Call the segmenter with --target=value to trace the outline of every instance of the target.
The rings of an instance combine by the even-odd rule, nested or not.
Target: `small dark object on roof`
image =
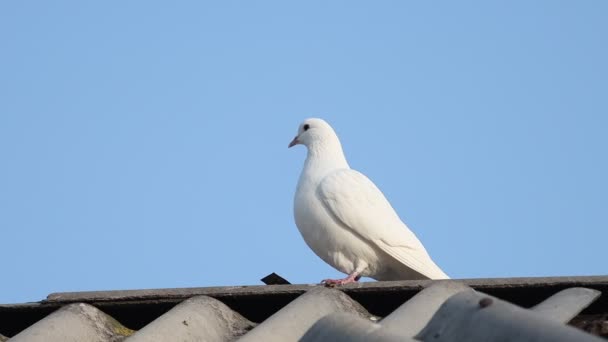
[[[267,285],[287,285],[291,284],[291,283],[282,277],[277,274],[273,272],[260,280],[265,283]]]
[[[491,305],[493,301],[492,300],[491,298],[487,297],[485,297],[479,301],[479,305],[481,308],[485,308]]]

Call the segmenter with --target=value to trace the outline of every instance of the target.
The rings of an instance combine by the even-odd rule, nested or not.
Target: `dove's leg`
[[[324,279],[321,283],[328,286],[343,285],[345,284],[357,282],[360,278],[359,272],[355,271],[349,275],[345,278],[341,279]]]
[[[340,279],[325,279],[320,283],[328,286],[342,285],[357,282],[361,278],[361,274],[368,268],[368,263],[361,259],[357,259],[355,262],[355,268],[346,278]]]

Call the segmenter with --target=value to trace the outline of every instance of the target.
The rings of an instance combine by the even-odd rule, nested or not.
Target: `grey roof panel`
[[[597,298],[598,291],[581,288],[574,288],[562,291],[537,306],[538,311],[530,311],[505,302],[498,304],[499,299],[477,292],[458,281],[442,280],[427,287],[402,305],[378,324],[350,315],[341,313],[331,314],[318,321],[304,336],[303,341],[397,341],[416,336],[424,340],[438,340],[441,336],[444,341],[471,340],[471,336],[452,335],[443,332],[447,325],[444,321],[437,332],[428,322],[445,312],[448,300],[457,294],[467,295],[469,299],[473,298],[474,312],[492,305],[496,308],[502,305],[497,311],[498,316],[503,316],[496,321],[500,324],[486,324],[486,332],[477,335],[477,341],[510,340],[522,340],[533,341],[550,337],[542,331],[548,328],[554,329],[551,324],[566,322]],[[529,316],[537,316],[535,321],[526,316],[526,321],[513,322],[512,326],[503,326],[512,316],[508,316],[509,310],[524,312]],[[580,331],[561,325],[559,335],[566,341],[580,337]],[[471,317],[469,301],[457,307],[458,317]],[[525,329],[521,330],[522,323],[530,323],[539,324],[534,333],[526,335]],[[428,325],[431,332],[419,333]],[[472,325],[470,329],[479,329],[479,327]],[[502,330],[496,327],[505,327]],[[497,323],[491,319],[491,323]]]
[[[240,342],[249,341],[295,341],[302,337],[307,330],[317,321],[325,315],[336,312],[349,312],[364,317],[370,317],[369,313],[358,303],[342,292],[338,290],[319,286],[313,288],[299,297],[270,317],[239,340]]]
[[[570,324],[598,335],[608,337],[608,296],[600,296],[593,304],[598,292],[582,289],[562,290],[584,286],[608,294],[608,276],[586,277],[479,279],[456,281],[403,281],[358,283],[331,289],[315,285],[234,286],[229,287],[63,293],[50,295],[47,300],[35,303],[0,305],[0,332],[6,336],[15,336],[16,341],[56,340],[119,341],[133,332],[125,327],[141,330],[127,339],[134,340],[172,341],[191,338],[201,340],[232,340],[244,332],[243,340],[296,340],[304,336],[310,340],[332,338],[379,340],[389,341],[397,335],[400,340],[414,336],[443,340],[523,340],[546,339],[564,340],[568,337],[583,340],[592,336],[560,323],[575,315]],[[471,303],[455,302],[456,298],[468,293],[478,298]],[[253,324],[238,315],[260,324],[256,329],[246,332]],[[370,313],[385,318],[379,322],[370,320]]]
[[[173,341],[198,341],[219,342],[232,340],[253,328],[254,324],[244,318],[221,302],[208,296],[196,296],[181,303],[143,328],[125,341],[132,342]]]
[[[586,288],[574,287],[559,292],[533,307],[532,310],[542,315],[547,318],[563,323],[567,323],[568,322],[597,299],[601,294],[601,292],[596,290]]]
[[[425,327],[439,308],[448,298],[457,293],[464,291],[473,291],[472,289],[461,282],[449,280],[441,280],[431,284],[417,294],[399,307],[388,316],[381,320],[380,324],[384,327],[397,331],[403,336],[415,336]]]
[[[319,342],[323,341],[346,342],[363,342],[370,341],[387,342],[416,341],[398,332],[381,326],[368,320],[355,315],[344,313],[334,313],[326,316],[315,323],[300,340],[300,342]]]
[[[567,342],[576,341],[583,342],[602,341],[602,339],[577,329],[546,318],[531,310],[527,310],[494,297],[482,293],[471,291],[466,291],[457,294],[448,299],[435,315],[430,322],[416,338],[425,341],[447,342],[458,341],[483,342],[488,341],[518,341],[523,342],[544,341]]]
[[[123,326],[114,319],[93,306],[87,304],[79,303],[65,306],[46,317],[10,339],[11,342],[52,342],[56,341],[69,342],[78,342],[82,341],[95,342],[110,342],[120,341],[134,332]]]

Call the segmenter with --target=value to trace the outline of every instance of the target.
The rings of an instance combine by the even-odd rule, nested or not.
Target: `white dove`
[[[306,243],[323,261],[349,276],[342,279],[326,279],[321,282],[327,285],[340,285],[358,281],[363,276],[381,280],[434,279],[445,279],[449,278],[432,260],[421,243],[415,235],[401,220],[381,191],[363,174],[350,168],[344,156],[340,141],[331,126],[322,119],[311,118],[305,120],[299,127],[297,135],[288,146],[290,147],[300,144],[307,146],[308,152],[299,180],[294,199],[294,210],[295,222]]]

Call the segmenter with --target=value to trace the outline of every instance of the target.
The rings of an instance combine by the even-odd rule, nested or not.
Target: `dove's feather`
[[[433,279],[449,278],[431,259],[424,247],[417,238],[400,219],[388,201],[379,189],[364,175],[352,169],[342,169],[333,172],[326,176],[320,183],[317,189],[317,195],[331,216],[338,220],[344,228],[350,230],[362,239],[377,247],[391,257],[423,276]]]

